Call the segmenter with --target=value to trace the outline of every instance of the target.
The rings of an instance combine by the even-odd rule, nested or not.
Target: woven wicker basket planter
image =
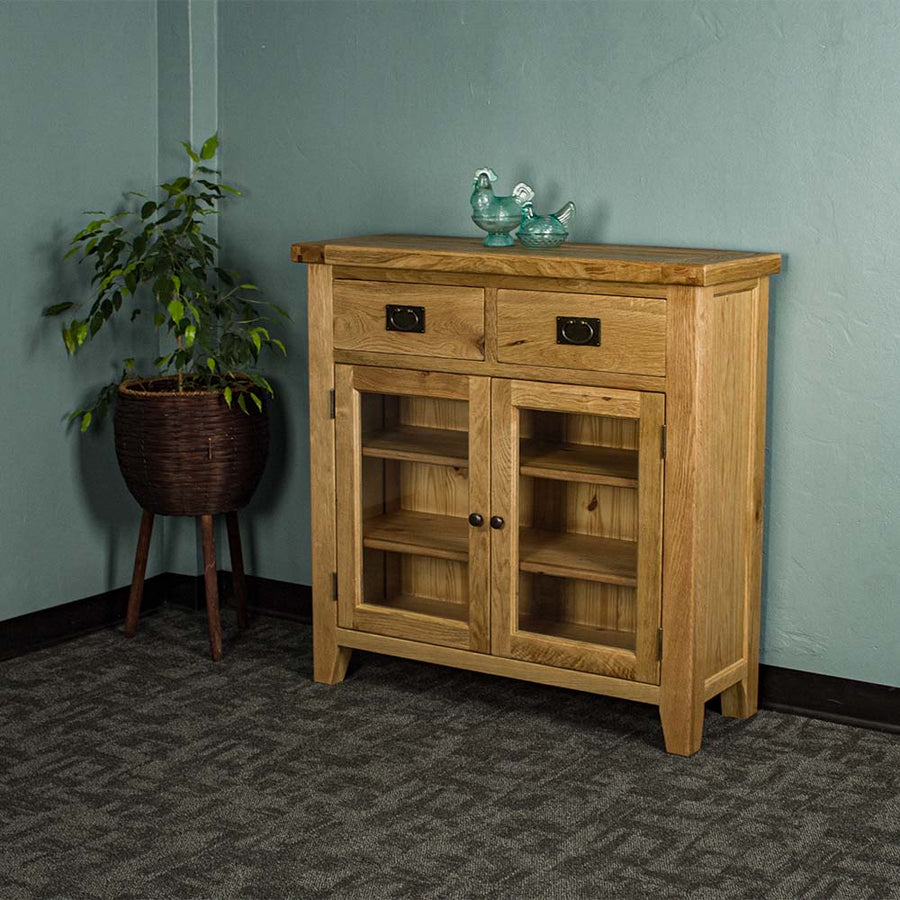
[[[269,434],[267,407],[249,414],[228,407],[221,393],[175,391],[175,378],[158,378],[149,380],[126,382],[119,387],[114,418],[116,450],[119,464],[128,489],[143,509],[162,515],[213,515],[238,510],[248,503],[259,482],[267,457]]]

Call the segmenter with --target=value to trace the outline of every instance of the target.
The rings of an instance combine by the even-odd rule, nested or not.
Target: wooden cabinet
[[[684,755],[700,749],[705,700],[721,693],[723,714],[745,718],[756,710],[765,400],[768,276],[781,268],[778,254],[572,244],[549,252],[484,248],[477,239],[377,236],[293,245],[293,260],[309,264],[310,401],[315,679],[330,684],[343,679],[352,649],[356,648],[657,704],[668,751]]]

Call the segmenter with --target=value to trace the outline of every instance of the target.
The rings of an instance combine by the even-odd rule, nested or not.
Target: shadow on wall
[[[135,547],[122,546],[123,536],[135,536],[141,515],[140,507],[129,493],[119,470],[115,452],[112,421],[109,417],[80,436],[74,424],[69,430],[71,439],[78,441],[79,488],[90,517],[97,523],[98,531],[106,534],[104,563],[106,589],[112,591],[130,578],[130,572],[117,571],[116,561],[130,559]]]
[[[257,548],[257,534],[253,524],[257,517],[267,518],[275,515],[284,498],[284,486],[287,472],[295,465],[294,457],[296,449],[292,442],[289,418],[294,412],[294,406],[289,400],[296,391],[290,392],[284,379],[268,376],[275,393],[275,399],[270,401],[269,415],[270,435],[268,458],[262,478],[249,506],[250,514],[240,516],[240,520],[245,570],[253,572],[258,561]]]

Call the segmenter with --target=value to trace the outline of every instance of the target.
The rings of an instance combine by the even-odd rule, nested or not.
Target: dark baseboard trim
[[[772,666],[760,665],[759,706],[763,708],[855,726],[900,733],[900,687],[892,687]],[[126,586],[109,592],[0,622],[0,661],[121,623],[124,619],[129,590]],[[247,575],[247,600],[250,613],[305,623],[311,623],[311,591],[310,586]],[[166,603],[195,610],[205,609],[203,577],[165,573],[147,580],[141,613],[151,613]],[[219,572],[220,599],[223,606],[229,606],[232,598],[231,573]]]
[[[26,614],[0,622],[0,661],[70,640],[86,634],[116,625],[124,621],[130,587],[123,587],[72,602]],[[142,613],[151,613],[160,607],[164,601],[171,576],[166,573],[146,579],[142,604]]]
[[[872,729],[900,733],[900,688],[772,666],[760,665],[759,705],[763,708]]]

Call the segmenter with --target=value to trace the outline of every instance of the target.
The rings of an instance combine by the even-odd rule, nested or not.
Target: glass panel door
[[[495,468],[494,509],[506,505],[505,525],[494,540],[498,619],[494,627],[495,651],[503,655],[641,681],[657,682],[661,555],[661,434],[664,401],[662,395],[560,385],[496,380],[493,399]],[[507,565],[497,565],[498,554],[507,558]]]
[[[344,627],[488,653],[489,539],[487,526],[470,524],[470,513],[487,521],[490,477],[489,418],[489,382],[485,378],[355,366],[337,366],[336,375],[339,624]]]

